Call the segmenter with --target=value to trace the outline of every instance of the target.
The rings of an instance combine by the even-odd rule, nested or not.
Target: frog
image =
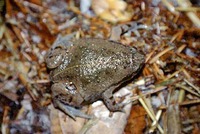
[[[124,103],[117,103],[114,98],[113,94],[121,85],[134,78],[135,74],[136,76],[143,66],[145,61],[145,56],[134,47],[126,45],[110,40],[103,39],[99,38],[92,38],[70,39],[66,37],[59,37],[54,43],[48,52],[45,59],[47,67],[50,71],[49,77],[52,84],[51,89],[53,101],[54,106],[65,112],[67,114],[74,119],[77,117],[88,118],[92,118],[91,116],[81,112],[80,110],[83,106],[91,104],[98,100],[102,100],[110,112],[123,112]]]

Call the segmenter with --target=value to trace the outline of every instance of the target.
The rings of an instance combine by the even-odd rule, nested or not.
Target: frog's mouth
[[[73,82],[71,82],[62,84],[63,85],[61,91],[59,89],[59,93],[55,96],[57,99],[58,100],[64,104],[67,105],[72,106],[78,108],[82,107],[81,106],[81,104],[84,100],[83,98],[77,89],[77,88]]]
[[[56,100],[60,101],[63,105],[65,105],[69,107],[74,107],[78,109],[82,107],[74,101],[76,99],[73,99],[77,97],[76,95],[75,97],[71,95],[65,95],[67,94],[63,95],[59,95],[55,96]]]

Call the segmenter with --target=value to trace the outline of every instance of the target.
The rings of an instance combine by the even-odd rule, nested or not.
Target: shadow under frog
[[[63,111],[74,119],[77,116],[85,118],[92,118],[88,115],[83,113],[78,109],[83,106],[94,102],[101,99],[110,111],[114,112],[119,111],[123,111],[123,104],[117,104],[113,98],[113,94],[114,90],[118,88],[122,84],[127,81],[133,78],[140,70],[144,63],[144,55],[140,53],[134,48],[130,46],[126,46],[115,42],[102,39],[92,38],[87,38],[75,40],[71,39],[67,37],[59,37],[55,42],[52,47],[49,51],[46,56],[46,64],[50,71],[50,79],[53,84],[51,88],[54,105]]]

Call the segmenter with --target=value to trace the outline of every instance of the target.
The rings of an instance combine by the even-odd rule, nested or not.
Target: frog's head
[[[72,106],[79,107],[82,102],[83,102],[83,98],[81,96],[79,92],[77,92],[77,90],[75,86],[72,82],[66,83],[62,83],[61,82],[53,84],[51,88],[52,92],[52,96],[54,100],[55,99],[65,104]]]

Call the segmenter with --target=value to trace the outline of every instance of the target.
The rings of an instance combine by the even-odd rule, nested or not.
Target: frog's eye
[[[62,45],[60,44],[56,46],[54,46],[56,47],[52,49],[63,49]]]
[[[76,94],[76,89],[75,85],[71,82],[69,83],[65,83],[65,87],[68,92],[70,92],[70,94]]]

